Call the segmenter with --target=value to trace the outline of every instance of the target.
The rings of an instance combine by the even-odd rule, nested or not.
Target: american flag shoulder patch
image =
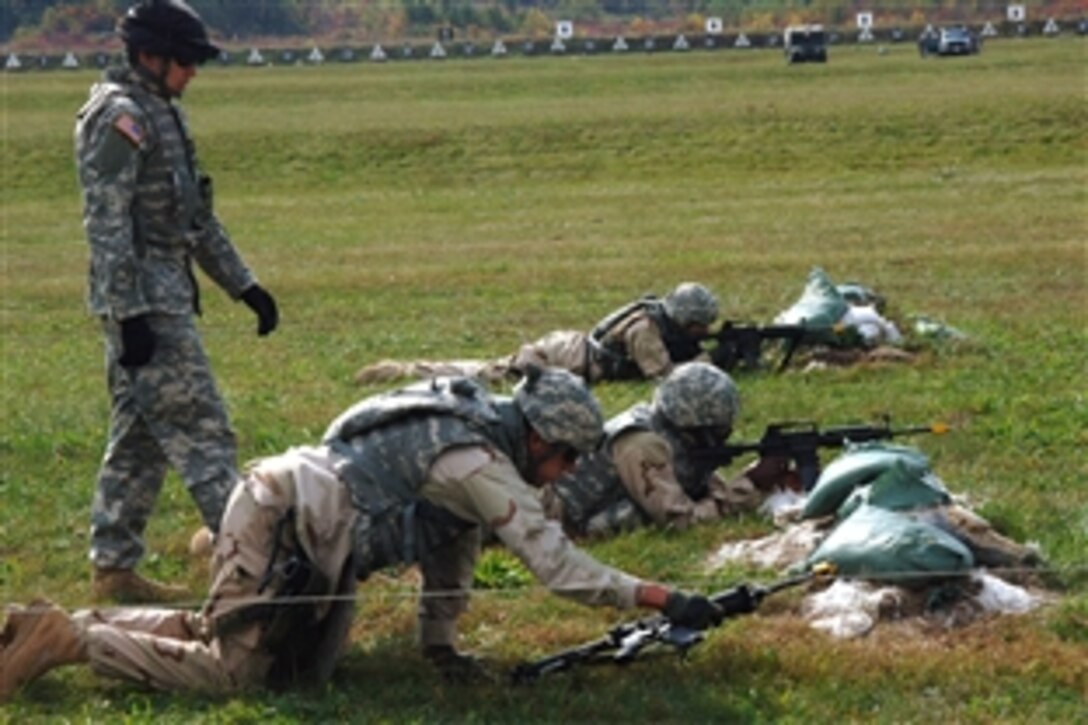
[[[145,133],[140,123],[130,115],[126,113],[121,113],[113,123],[113,128],[135,146],[139,146],[145,137]]]

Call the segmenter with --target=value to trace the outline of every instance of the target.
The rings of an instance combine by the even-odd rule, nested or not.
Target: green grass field
[[[150,693],[74,671],[52,673],[0,711],[0,720],[276,722],[300,721],[848,721],[1083,722],[1088,715],[1088,377],[1088,128],[1084,40],[993,41],[978,58],[922,61],[910,44],[888,48],[834,47],[828,65],[789,67],[772,51],[202,70],[185,101],[204,166],[215,175],[218,211],[247,260],[281,304],[282,329],[258,342],[251,313],[205,283],[204,337],[247,459],[315,440],[333,416],[367,392],[351,382],[356,368],[382,358],[492,357],[555,328],[585,328],[629,298],[695,278],[719,292],[725,316],[766,322],[796,299],[812,266],[875,287],[889,299],[892,316],[925,313],[969,333],[969,345],[927,349],[914,364],[738,376],[745,403],[736,438],[750,441],[772,420],[804,418],[830,425],[891,413],[898,422],[949,421],[953,434],[919,441],[945,482],[1011,537],[1041,545],[1060,601],[1031,615],[984,620],[965,629],[907,639],[892,626],[860,641],[839,642],[806,628],[790,595],[715,632],[686,662],[664,659],[547,680],[529,689],[445,687],[415,654],[412,577],[380,577],[363,585],[352,647],[327,692],[210,699]],[[3,419],[0,430],[0,585],[5,603],[43,594],[73,608],[90,601],[87,541],[90,503],[108,415],[99,330],[83,309],[86,259],[71,141],[73,118],[95,73],[2,74],[0,305]],[[531,587],[511,592],[480,591],[461,626],[466,645],[502,667],[598,635],[620,615],[582,609]],[[705,556],[724,542],[770,533],[770,524],[753,516],[680,534],[641,532],[592,547],[602,559],[642,575],[710,591],[744,576],[771,579],[775,571],[704,575]],[[197,514],[178,478],[170,476],[148,533],[148,573],[189,583],[198,601],[207,572],[184,551]],[[610,415],[650,395],[648,384],[610,384],[598,389]]]

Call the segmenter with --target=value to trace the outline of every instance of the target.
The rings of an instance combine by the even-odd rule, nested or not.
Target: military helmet
[[[739,391],[731,377],[720,369],[710,364],[702,362],[690,362],[678,366],[661,382],[654,393],[653,408],[661,413],[671,424],[682,429],[731,427],[740,407]]]
[[[717,319],[719,312],[719,306],[717,298],[707,287],[695,282],[684,282],[668,293],[663,302],[666,314],[678,324],[682,326],[693,324],[709,326]]]
[[[546,442],[567,444],[581,452],[591,451],[597,446],[603,434],[603,416],[599,405],[582,379],[565,370],[554,368],[543,368],[530,365],[525,368],[523,379],[514,387],[514,400],[532,427]]]
[[[174,59],[180,63],[199,64],[218,56],[221,50],[210,42],[204,22],[196,12],[182,0],[144,0],[130,8],[118,23],[118,32],[129,51],[143,51],[153,55]]]

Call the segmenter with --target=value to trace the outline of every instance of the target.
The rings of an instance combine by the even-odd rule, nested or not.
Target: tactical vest
[[[611,534],[649,524],[653,520],[629,495],[612,461],[611,446],[618,437],[630,431],[651,431],[665,439],[673,452],[673,467],[677,480],[690,499],[700,500],[709,493],[709,478],[713,471],[697,467],[685,456],[677,453],[683,451],[682,443],[671,429],[646,404],[639,404],[606,422],[604,443],[597,451],[583,458],[574,472],[559,479],[554,485],[555,493],[562,503],[564,528],[578,536],[590,534]]]
[[[104,80],[93,87],[88,101],[77,114],[76,139],[76,154],[86,195],[95,181],[87,175],[92,151],[88,145],[102,112],[115,103],[128,103],[146,136],[140,147],[142,161],[130,210],[133,227],[133,244],[140,259],[152,258],[157,272],[166,278],[156,282],[176,290],[170,297],[175,301],[177,288],[183,289],[181,309],[176,309],[177,302],[151,301],[157,311],[177,313],[191,309],[199,313],[199,291],[192,271],[190,254],[194,245],[188,236],[202,225],[212,222],[211,179],[199,171],[195,156],[195,149],[181,110],[168,99],[156,94],[141,81],[136,70],[129,68],[112,68],[105,73]],[[100,313],[96,301],[92,299],[92,311]]]
[[[353,504],[360,513],[355,526],[354,555],[357,579],[365,579],[371,572],[398,563],[416,563],[421,551],[442,545],[476,524],[462,519],[420,497],[419,492],[435,459],[449,448],[467,445],[488,445],[508,456],[519,470],[525,470],[525,440],[520,414],[510,398],[491,396],[481,384],[469,378],[448,378],[425,382],[361,401],[332,423],[322,439],[333,450],[336,475],[350,488]]]
[[[613,508],[623,500],[630,500],[611,458],[611,446],[617,437],[629,431],[636,430],[646,431],[652,430],[648,406],[638,405],[606,422],[604,438],[598,449],[592,453],[582,457],[574,471],[559,478],[553,485],[555,493],[562,503],[564,529],[580,537],[587,534],[589,521],[594,517]],[[636,525],[646,522],[645,514],[638,508],[625,507],[625,516],[636,515],[638,520],[625,522]],[[616,520],[609,528],[615,530],[629,527]]]
[[[624,339],[625,330],[641,316],[648,317],[658,329],[671,361],[676,365],[693,359],[703,351],[698,341],[693,339],[666,314],[663,303],[653,295],[647,295],[612,312],[595,325],[587,339],[588,352],[587,359],[601,368],[604,380],[621,380],[636,379],[642,376],[641,371],[627,349]]]

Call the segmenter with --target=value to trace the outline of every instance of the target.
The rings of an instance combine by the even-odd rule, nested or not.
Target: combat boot
[[[112,569],[95,567],[92,581],[94,598],[98,602],[110,601],[122,604],[159,603],[182,601],[191,597],[189,590],[184,587],[161,583],[144,577],[130,569]]]
[[[40,599],[32,602],[25,608],[9,608],[7,620],[0,640],[0,702],[8,701],[20,689],[53,668],[87,661],[86,647],[78,630],[66,612],[49,601]]]
[[[194,532],[190,540],[189,549],[191,555],[197,558],[208,559],[214,550],[215,538],[208,527],[204,526]]]

